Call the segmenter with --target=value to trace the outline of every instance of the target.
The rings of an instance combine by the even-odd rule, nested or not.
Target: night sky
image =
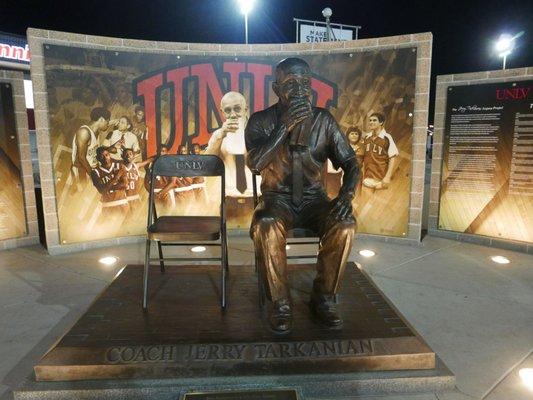
[[[533,0],[437,1],[387,1],[351,0],[347,1],[289,0],[256,0],[256,6],[249,17],[249,43],[278,43],[295,41],[295,24],[292,17],[315,20],[323,20],[320,10],[329,5],[333,10],[332,22],[363,26],[359,38],[367,38],[429,31],[433,33],[432,88],[436,75],[497,69],[501,68],[501,59],[495,56],[492,49],[493,43],[500,33],[507,32],[513,34],[524,31],[524,35],[518,39],[516,51],[508,58],[508,68],[533,66]],[[236,0],[132,0],[46,1],[0,0],[0,31],[23,35],[27,27],[32,27],[97,35],[156,40],[191,42],[244,43],[244,19],[238,10]]]

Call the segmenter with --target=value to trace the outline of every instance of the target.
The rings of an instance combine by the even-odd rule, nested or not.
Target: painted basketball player
[[[379,189],[386,189],[389,185],[397,163],[397,158],[399,152],[391,135],[385,131],[384,127],[385,119],[384,115],[379,113],[373,113],[369,118],[369,127],[372,131],[364,135],[362,142],[363,153],[363,185],[370,188]]]
[[[127,213],[129,209],[126,191],[128,183],[124,168],[122,164],[112,159],[110,153],[106,147],[101,146],[96,149],[96,155],[99,165],[91,171],[91,176],[93,184],[101,195],[101,202],[102,210],[101,215],[102,219],[113,218]]]

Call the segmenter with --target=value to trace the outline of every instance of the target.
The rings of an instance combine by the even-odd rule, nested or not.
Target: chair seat
[[[317,233],[312,230],[308,229],[300,228],[294,228],[296,229],[289,230],[287,233],[287,238],[318,238],[318,237]]]
[[[148,229],[148,237],[151,240],[166,241],[177,241],[218,240],[220,237],[220,217],[216,216],[163,216],[158,218]]]

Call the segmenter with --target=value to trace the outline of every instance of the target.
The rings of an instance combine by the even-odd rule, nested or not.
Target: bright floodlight
[[[504,57],[510,54],[512,51],[514,47],[514,40],[515,38],[508,34],[501,34],[495,45],[495,48],[498,53],[499,57]]]
[[[118,258],[114,256],[107,256],[99,259],[99,262],[105,265],[110,266],[114,264],[118,261]]]
[[[204,246],[195,246],[190,249],[191,252],[198,253],[206,251],[206,247]]]
[[[256,0],[238,0],[239,6],[241,10],[242,13],[246,15],[251,11],[254,5],[255,1]]]
[[[533,390],[533,368],[523,368],[519,370],[519,375],[521,379],[525,386],[526,386],[530,389]]]
[[[491,257],[491,260],[496,263],[501,264],[509,264],[510,262],[511,261],[507,258],[503,256],[497,255],[499,256],[495,256]]]
[[[364,257],[373,257],[376,253],[372,250],[366,249],[362,249],[364,250],[360,250],[359,253],[361,255]]]
[[[324,18],[330,18],[332,15],[332,9],[328,7],[326,7],[326,8],[322,10],[322,14]]]

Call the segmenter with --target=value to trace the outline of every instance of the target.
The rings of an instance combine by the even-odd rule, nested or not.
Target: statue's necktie
[[[245,173],[245,162],[244,155],[240,154],[235,155],[236,178],[236,187],[237,189],[240,193],[244,193],[247,188],[247,185]]]
[[[291,133],[290,142],[290,148],[292,155],[292,203],[297,206],[301,204],[303,199],[304,173],[303,158],[306,152],[309,151],[308,144],[308,138],[312,122],[312,118],[308,118],[296,126]]]
[[[303,155],[303,149],[298,146],[294,146],[292,150],[292,201],[294,205],[298,206],[301,204],[303,197],[303,163],[302,159]]]

